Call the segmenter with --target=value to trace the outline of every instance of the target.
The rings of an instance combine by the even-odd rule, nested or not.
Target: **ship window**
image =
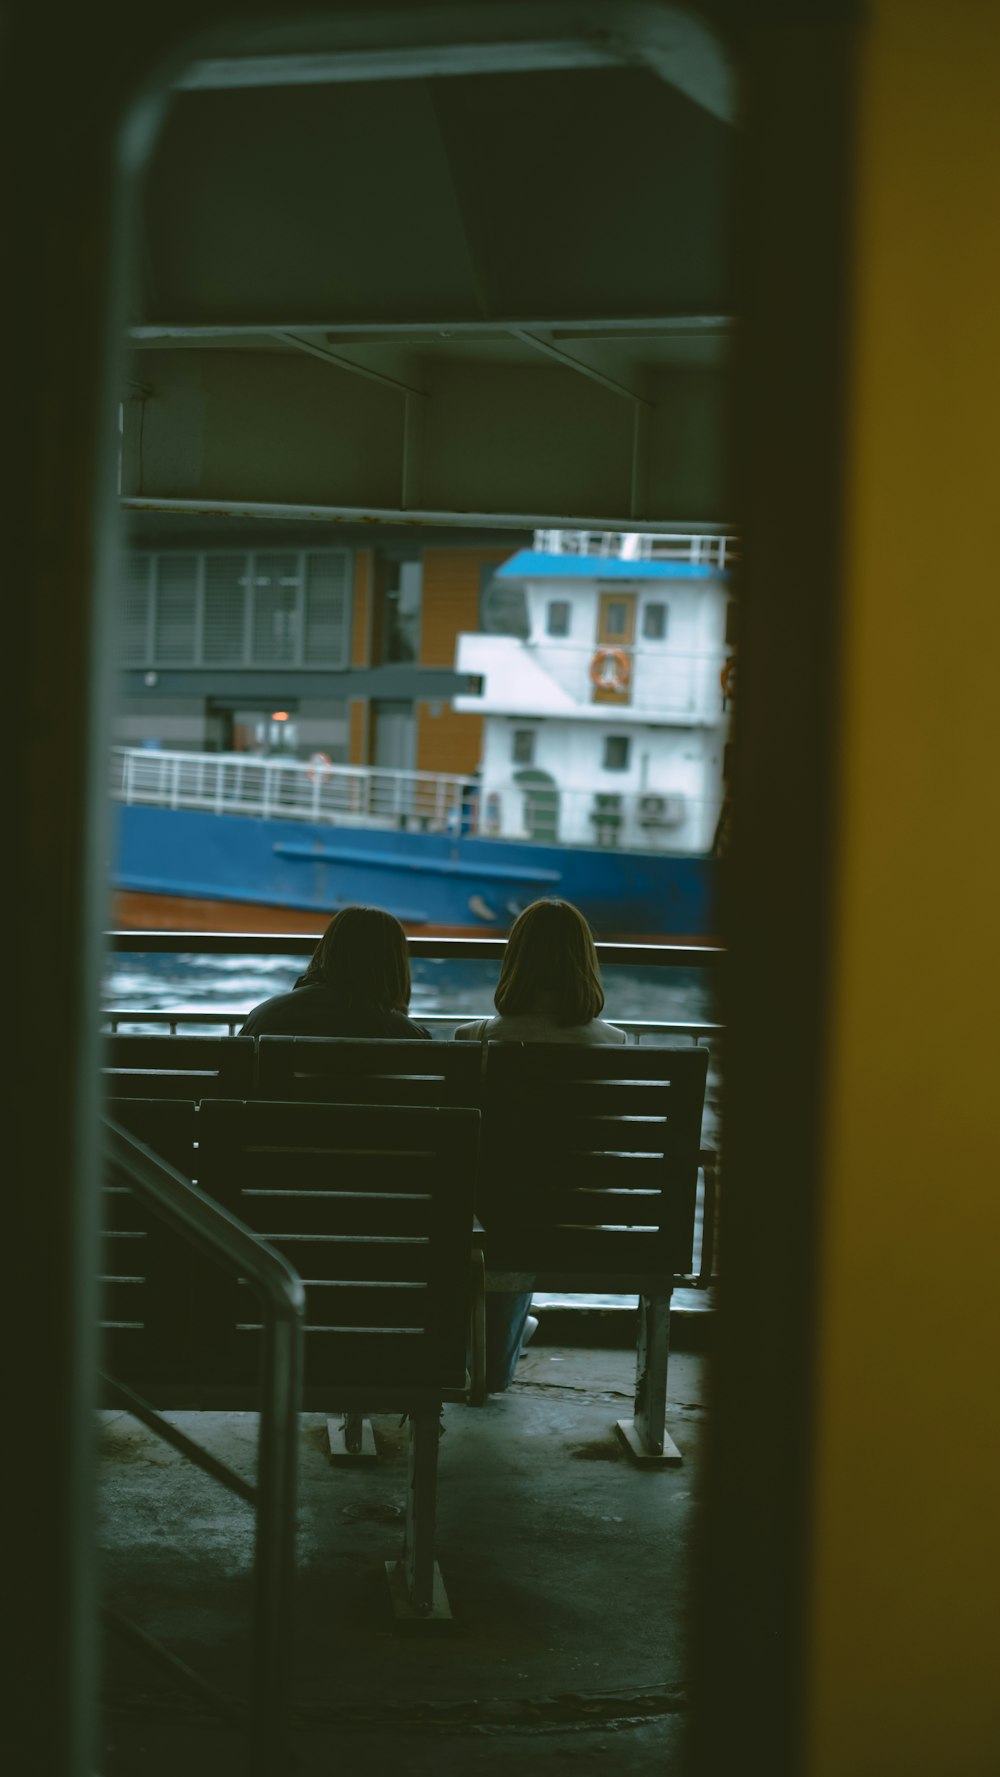
[[[482,633],[507,635],[523,640],[529,639],[531,631],[526,597],[523,586],[517,583],[512,584],[497,577],[497,563],[491,562],[483,566],[481,573],[480,612],[479,626]]]
[[[606,638],[610,640],[625,638],[628,627],[629,605],[626,600],[619,600],[609,599],[606,604],[604,615],[604,626]]]
[[[628,769],[629,763],[631,742],[629,737],[621,736],[606,736],[604,745],[603,769],[610,771],[623,771]]]
[[[554,637],[564,637],[569,635],[571,623],[571,607],[569,602],[564,600],[549,602],[547,609],[547,633]]]
[[[535,731],[520,729],[514,731],[512,741],[512,759],[515,764],[528,765],[534,763],[535,749]]]
[[[646,603],[643,613],[642,633],[645,640],[664,640],[667,633],[668,607],[662,602]]]
[[[377,591],[376,653],[379,664],[410,663],[419,659],[423,567],[420,561],[387,557],[379,562],[376,580]]]

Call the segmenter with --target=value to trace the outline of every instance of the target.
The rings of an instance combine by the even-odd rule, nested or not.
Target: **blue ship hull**
[[[705,941],[717,933],[718,862],[710,857],[580,848],[409,831],[334,826],[131,805],[117,809],[117,864],[113,872],[114,886],[146,923],[139,903],[149,898],[221,904],[246,912],[245,930],[260,924],[253,913],[315,914],[316,927],[341,904],[362,903],[385,907],[413,931],[486,934],[505,931],[523,906],[544,895],[564,897],[582,909],[599,938],[642,936],[678,941]]]

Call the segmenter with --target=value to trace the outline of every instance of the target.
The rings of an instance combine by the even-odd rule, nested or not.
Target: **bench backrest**
[[[465,1384],[469,1302],[470,1240],[480,1121],[478,1111],[272,1102],[232,1103],[219,1100],[203,1103],[198,1120],[198,1176],[201,1186],[286,1256],[306,1283],[306,1388],[328,1387],[327,1404],[367,1387],[374,1408],[380,1391],[406,1386],[459,1391]],[[245,1374],[255,1360],[257,1315],[246,1288],[220,1288],[218,1335],[237,1374]]]
[[[244,1097],[252,1092],[255,1058],[254,1038],[211,1035],[132,1035],[116,1033],[105,1037],[102,1068],[108,1093],[114,1097],[173,1098]]]
[[[289,1099],[361,1104],[390,1104],[441,1107],[478,1107],[481,1066],[480,1048],[472,1044],[430,1042],[418,1039],[350,1039],[264,1035],[258,1039],[257,1096],[269,1099]]]
[[[152,1382],[189,1373],[196,1362],[198,1343],[196,1317],[192,1307],[195,1255],[148,1213],[123,1180],[105,1177],[101,1198],[101,1318],[103,1367],[119,1379]],[[187,1177],[194,1177],[196,1105],[190,1100],[128,1098],[109,1099],[105,1108],[111,1118]]]
[[[643,1279],[688,1272],[692,1261],[700,1132],[709,1054],[702,1048],[495,1043],[488,1046],[483,1104],[484,1117],[478,1210],[487,1230],[487,1265],[492,1268],[537,1272],[551,1286],[579,1290],[612,1288],[612,1277],[641,1290]]]

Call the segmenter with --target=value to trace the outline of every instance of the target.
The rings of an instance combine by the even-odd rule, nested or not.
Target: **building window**
[[[382,562],[378,582],[378,656],[380,664],[413,663],[419,658],[423,566],[420,560],[404,560],[388,557]]]
[[[570,634],[571,618],[571,607],[568,601],[561,600],[549,602],[547,609],[547,634],[554,637],[565,637]]]
[[[515,764],[522,765],[530,765],[534,763],[536,734],[531,730],[518,729],[514,731],[512,742],[512,759]]]
[[[643,613],[642,632],[644,639],[658,641],[665,640],[667,633],[668,607],[662,602],[646,603]]]
[[[340,549],[324,551],[243,552],[233,551],[131,553],[123,559],[118,573],[116,653],[119,667],[145,668],[247,666],[341,669],[349,664],[351,552]]]
[[[604,744],[603,769],[609,771],[626,771],[629,765],[631,741],[629,737],[619,736],[606,736]]]

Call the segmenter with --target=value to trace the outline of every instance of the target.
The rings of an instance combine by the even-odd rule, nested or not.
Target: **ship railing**
[[[739,554],[738,540],[734,535],[665,533],[657,534],[540,529],[534,533],[534,549],[540,553],[638,561],[677,561],[723,569],[734,564]]]
[[[309,761],[135,748],[116,748],[112,749],[111,794],[120,802],[217,813],[382,826],[409,823],[445,832],[458,819],[469,794],[469,779],[458,775],[336,764],[319,754]]]
[[[566,787],[519,781],[514,765],[510,781],[482,782],[470,777],[380,768],[250,758],[236,761],[221,755],[114,748],[112,763],[112,798],[126,804],[262,818],[281,818],[323,825],[402,830],[533,842],[642,849],[704,849],[710,841],[721,805],[721,792],[702,798],[677,789],[622,790]]]

